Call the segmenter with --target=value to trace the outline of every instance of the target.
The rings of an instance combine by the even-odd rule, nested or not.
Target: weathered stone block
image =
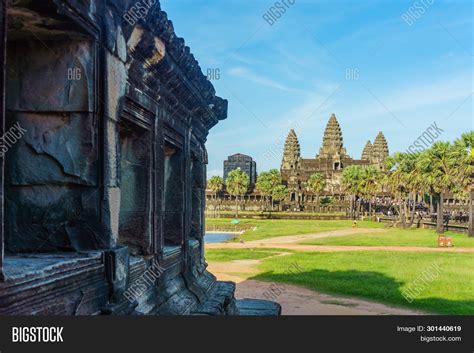
[[[95,97],[93,52],[91,42],[82,40],[72,41],[68,40],[48,42],[46,45],[37,40],[10,45],[7,65],[11,68],[10,72],[15,76],[8,80],[7,88],[12,94],[7,94],[7,106],[9,110],[36,111],[41,112],[60,111],[93,112]]]
[[[106,55],[106,84],[105,89],[106,91],[105,114],[108,118],[116,121],[120,121],[120,115],[122,111],[125,97],[126,87],[128,75],[124,63],[122,62],[116,57],[107,52]]]
[[[101,235],[103,231],[97,212],[97,204],[101,194],[97,192],[97,188],[87,187],[70,188],[66,186],[37,185],[33,186],[7,186],[6,195],[5,222],[6,250],[13,253],[20,252],[80,251],[98,249],[101,244]]]
[[[8,119],[11,124],[18,122],[22,128],[26,130],[25,134],[13,147],[7,154],[6,163],[6,184],[13,185],[69,184],[88,185],[97,185],[97,134],[93,114],[65,113],[49,113],[45,114],[33,113],[16,113],[9,115]]]

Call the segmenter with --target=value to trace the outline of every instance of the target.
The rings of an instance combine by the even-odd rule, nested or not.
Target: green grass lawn
[[[273,282],[280,282],[299,285],[318,291],[372,300],[392,305],[425,311],[431,313],[459,315],[474,315],[474,255],[469,253],[457,253],[368,251],[323,253],[315,252],[300,252],[283,249],[209,249],[205,251],[207,260],[223,262],[255,259],[261,261],[255,279]],[[305,243],[320,245],[408,246],[437,247],[437,236],[433,230],[421,229],[391,229],[379,234],[364,234],[332,238],[316,239]],[[248,230],[241,238],[247,241],[279,236],[314,233],[351,227],[351,221],[279,220],[243,220],[241,224],[256,226],[257,230]],[[453,237],[455,247],[474,247],[474,240],[465,235],[448,232]],[[441,270],[433,280],[423,283],[423,273],[436,264]],[[415,286],[421,290],[410,304],[403,296],[404,291]],[[383,224],[372,222],[359,222],[359,228],[383,228]],[[207,220],[208,224],[229,225],[230,219]],[[296,263],[302,271],[289,273],[288,269]],[[290,252],[288,256],[273,256],[282,252]]]
[[[324,292],[363,298],[394,305],[423,310],[431,313],[465,315],[474,315],[474,263],[472,254],[448,253],[405,253],[380,251],[376,252],[313,253],[295,253],[287,256],[270,258],[263,260],[260,266],[261,273],[254,279],[300,285],[315,290]],[[410,304],[402,295],[402,291],[413,287],[415,280],[420,279],[424,271],[430,268],[434,263],[442,270],[433,281],[424,285],[418,285],[418,289],[423,289]],[[295,263],[304,270],[298,273],[288,273],[288,268]]]
[[[277,254],[283,252],[279,250],[265,249],[207,249],[206,252],[206,260],[213,262],[227,262],[239,260],[259,260],[270,257]]]
[[[259,266],[259,274],[251,278],[259,280],[292,284],[323,292],[372,300],[392,305],[439,314],[474,315],[474,263],[472,254],[448,253],[406,253],[382,251],[378,252],[352,252],[330,253],[306,252],[302,253],[294,252],[290,255],[271,257],[283,251],[290,252],[286,250],[256,249],[220,250],[206,250],[206,257],[208,261],[226,262],[236,260],[263,260]],[[410,303],[402,296],[403,291],[414,287],[416,279],[420,281],[417,288],[422,290]],[[424,271],[430,271],[435,280],[422,282]],[[302,272],[288,271],[289,268],[295,268],[295,262]],[[432,268],[434,264],[440,269],[439,273]]]
[[[352,246],[406,246],[429,247],[437,247],[437,235],[433,230],[425,229],[388,229],[386,233],[368,234],[360,234],[329,238],[316,239],[303,242],[304,244],[317,245]],[[453,238],[454,247],[474,247],[474,238],[470,238],[466,235],[451,232],[447,232],[446,235]]]
[[[281,236],[316,233],[346,228],[350,228],[353,222],[349,220],[288,220],[264,220],[242,219],[240,225],[235,227],[230,224],[231,219],[212,219],[206,218],[206,225],[207,229],[211,229],[215,226],[220,228],[224,227],[229,230],[237,230],[241,227],[255,227],[255,230],[251,229],[247,230],[244,234],[235,239],[234,241],[242,240],[247,241],[258,240],[266,238]],[[383,228],[385,224],[369,221],[358,222],[358,227],[363,228]]]

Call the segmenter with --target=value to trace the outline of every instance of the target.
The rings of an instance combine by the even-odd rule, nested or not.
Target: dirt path
[[[221,243],[207,244],[206,249],[232,249],[263,248],[286,249],[292,250],[309,252],[313,251],[324,252],[370,251],[383,251],[406,252],[439,252],[462,253],[474,253],[474,248],[447,248],[427,247],[405,246],[343,246],[321,245],[311,245],[295,244],[308,240],[318,239],[332,237],[337,237],[360,234],[377,233],[383,233],[387,231],[386,229],[356,228],[358,229],[345,229],[319,233],[277,237],[252,241],[237,243]]]
[[[416,315],[427,314],[422,312],[393,307],[378,303],[365,300],[321,293],[298,286],[283,284],[276,284],[277,290],[269,297],[270,290],[272,283],[248,279],[250,277],[258,273],[257,265],[261,262],[258,260],[243,260],[245,261],[215,262],[209,264],[209,270],[216,275],[219,280],[233,281],[237,284],[236,297],[239,299],[247,298],[258,299],[270,299],[279,303],[282,307],[282,315]],[[285,256],[283,252],[280,256]]]
[[[299,243],[307,240],[311,240],[324,238],[331,237],[340,237],[344,236],[360,234],[379,233],[384,233],[388,231],[386,229],[374,228],[358,228],[352,229],[343,229],[311,234],[303,234],[297,235],[283,236],[247,242],[248,245],[257,245],[262,243],[269,244],[284,244]]]
[[[207,249],[242,249],[259,248],[280,249],[284,249],[307,252],[339,252],[362,251],[373,251],[378,252],[382,251],[403,252],[430,252],[465,253],[474,253],[474,248],[446,248],[424,247],[402,246],[334,246],[312,245],[279,244],[266,243],[255,245],[249,245],[249,243],[242,244],[240,243],[230,243],[220,244],[220,246],[215,246],[216,244],[211,244],[214,246],[206,246]]]

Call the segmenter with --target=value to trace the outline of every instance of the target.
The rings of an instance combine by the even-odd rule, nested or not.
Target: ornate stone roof
[[[336,114],[332,114],[326,127],[323,138],[323,143],[318,156],[316,157],[332,157],[338,155],[345,155],[346,151],[343,145],[343,140],[342,131],[338,121],[335,115]]]
[[[301,156],[300,146],[295,130],[291,129],[287,137],[285,144],[282,165],[282,169],[292,169],[296,167],[296,163],[300,160]]]
[[[388,144],[384,135],[381,131],[379,133],[376,138],[373,145],[372,162],[375,163],[383,163],[383,162],[389,155],[389,151]]]
[[[372,158],[373,150],[373,146],[370,140],[369,140],[365,146],[362,153],[362,160],[365,160],[370,161]]]

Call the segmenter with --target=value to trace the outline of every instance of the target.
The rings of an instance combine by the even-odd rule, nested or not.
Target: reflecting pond
[[[232,233],[206,233],[204,239],[206,244],[207,243],[219,243],[227,241],[233,239],[238,236],[238,234]]]

